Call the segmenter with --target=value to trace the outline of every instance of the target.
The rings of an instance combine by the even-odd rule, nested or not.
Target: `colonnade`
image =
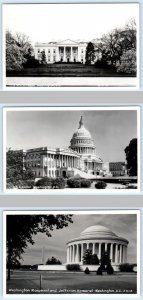
[[[79,164],[79,158],[75,156],[64,154],[52,154],[48,153],[47,155],[47,159],[44,164],[45,167],[54,168],[54,167],[58,167],[62,168],[63,167],[67,168],[69,167],[73,168],[77,168]]]
[[[121,263],[125,263],[127,260],[127,245],[123,242],[118,242],[114,241],[116,242],[104,243],[99,243],[75,243],[68,245],[67,250],[67,263],[82,263],[83,256],[86,250],[89,249],[92,251],[92,254],[97,254],[99,260],[100,260],[104,252],[108,252],[111,260],[111,263],[119,264]]]

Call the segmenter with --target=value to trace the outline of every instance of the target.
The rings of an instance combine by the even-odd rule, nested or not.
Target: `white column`
[[[110,250],[110,254],[111,264],[113,261],[113,244],[111,242]]]
[[[99,243],[99,259],[101,259],[101,243]]]
[[[105,252],[107,252],[107,243],[105,243]]]
[[[64,47],[64,59],[63,59],[65,63],[66,59],[66,47]]]
[[[76,247],[76,261],[78,264],[79,260],[79,244],[77,244]]]
[[[122,245],[120,244],[119,252],[120,254],[119,258],[119,262],[122,263]]]
[[[83,260],[83,244],[81,244],[81,263]]]
[[[75,245],[73,245],[73,262],[75,262]]]
[[[69,263],[69,245],[67,248],[67,263]]]
[[[69,248],[69,261],[71,264],[71,245]]]
[[[95,254],[95,243],[93,243],[92,252],[92,254]]]
[[[123,244],[123,264],[125,261],[125,246]]]
[[[115,263],[118,263],[118,244],[116,244],[115,249]]]
[[[73,58],[72,47],[71,48],[71,62],[73,62]]]
[[[89,248],[89,243],[87,243],[87,251]]]

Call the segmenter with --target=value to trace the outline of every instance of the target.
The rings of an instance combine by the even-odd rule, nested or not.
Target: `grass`
[[[7,72],[7,76],[11,76],[12,77],[16,76],[23,77],[135,77],[135,75],[129,74],[117,73],[116,69],[112,67],[104,68],[98,68],[93,65],[87,66],[89,65],[79,64],[67,64],[62,63],[60,64],[51,64],[38,67],[34,68],[26,68],[20,71],[15,71]]]
[[[137,288],[137,277],[135,273],[129,274],[117,273],[114,275],[97,276],[95,272],[93,272],[88,275],[78,272],[79,273],[61,272],[50,272],[28,271],[14,271],[13,275],[11,276],[11,280],[7,282],[7,293],[10,294],[72,294],[108,294],[106,293],[115,294],[136,294]],[[40,274],[42,274],[42,283],[40,287]]]

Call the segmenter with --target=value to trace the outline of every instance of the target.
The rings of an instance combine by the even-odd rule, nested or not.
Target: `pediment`
[[[75,45],[73,44],[77,45],[78,43],[72,40],[68,39],[61,41],[57,44],[66,45]]]

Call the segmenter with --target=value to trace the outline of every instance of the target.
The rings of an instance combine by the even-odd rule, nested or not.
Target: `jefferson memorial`
[[[51,64],[57,62],[67,62],[65,63],[74,62],[79,62],[85,64],[85,60],[86,48],[88,43],[87,42],[75,41],[68,39],[67,40],[54,42],[44,43],[36,43],[34,48],[35,56],[36,59],[41,60],[41,53],[44,52],[45,54],[47,63]],[[97,57],[98,57],[99,54],[97,52]],[[95,57],[95,62],[97,59],[97,58],[96,59]]]
[[[117,235],[109,229],[106,227],[99,225],[95,225],[87,228],[83,231],[81,232],[80,236],[69,241],[68,240],[67,247],[67,264],[77,263],[81,265],[83,264],[82,260],[83,256],[84,253],[87,249],[92,250],[92,254],[97,254],[99,261],[104,253],[106,252],[109,254],[111,261],[112,266],[116,268],[119,264],[128,262],[127,261],[127,248],[129,241],[124,238]]]

